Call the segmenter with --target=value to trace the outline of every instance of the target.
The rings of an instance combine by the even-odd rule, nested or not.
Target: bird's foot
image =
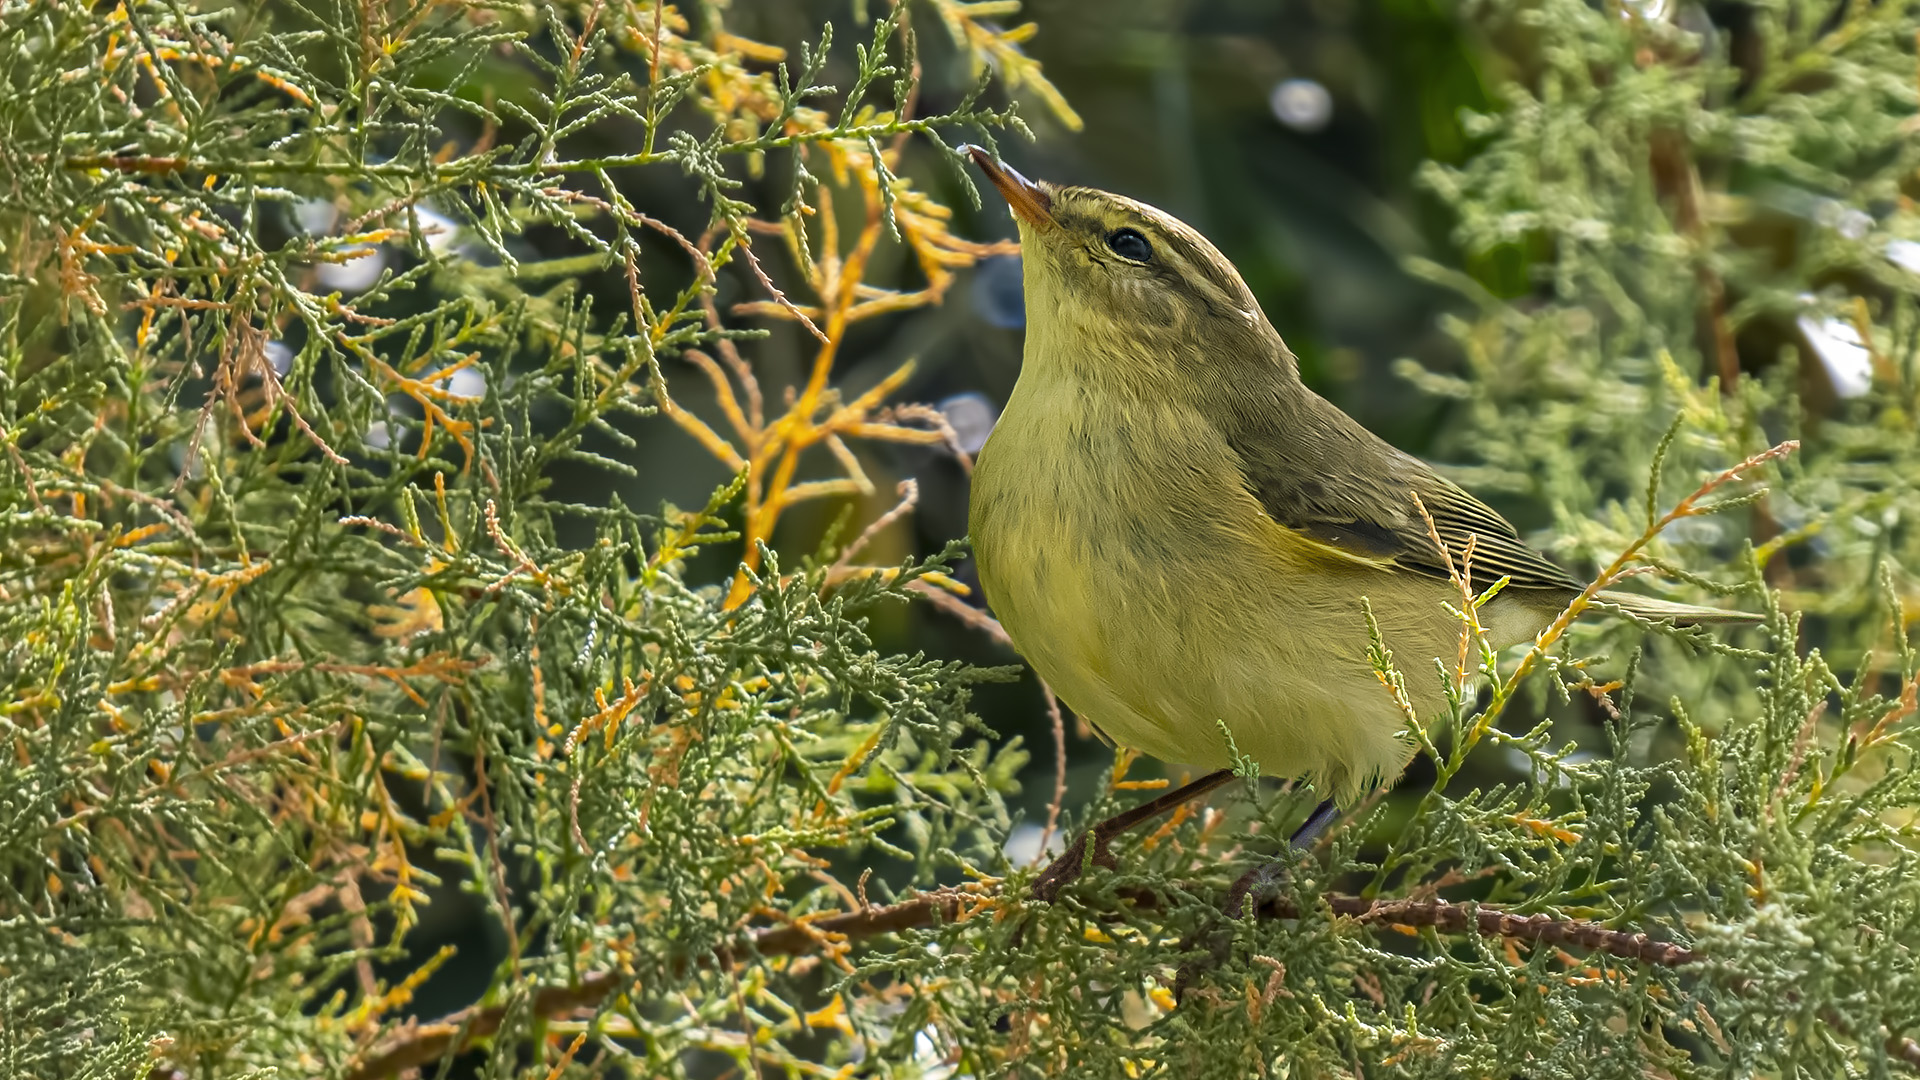
[[[1255,912],[1276,894],[1295,861],[1313,845],[1339,817],[1339,810],[1331,800],[1322,801],[1289,838],[1287,851],[1281,857],[1248,870],[1233,883],[1222,906],[1222,914],[1231,919],[1239,919]],[[1251,909],[1246,906],[1250,897],[1253,905]]]
[[[1280,858],[1256,866],[1241,875],[1230,887],[1220,913],[1230,920],[1256,916],[1260,908],[1277,894],[1293,865],[1339,817],[1339,811],[1330,799],[1320,803],[1290,838],[1287,850]],[[1173,992],[1176,1001],[1181,1000],[1196,978],[1224,960],[1233,940],[1230,927],[1206,927],[1182,945],[1185,952],[1204,942],[1205,957],[1183,964],[1177,974]]]
[[[1064,887],[1080,877],[1088,865],[1099,865],[1111,869],[1117,866],[1109,850],[1111,840],[1135,826],[1158,817],[1222,785],[1233,777],[1231,770],[1218,770],[1132,809],[1100,822],[1076,838],[1035,880],[1030,892],[1035,900],[1052,902]]]

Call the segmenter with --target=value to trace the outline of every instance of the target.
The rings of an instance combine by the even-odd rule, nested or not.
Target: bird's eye
[[[1106,238],[1106,242],[1110,249],[1121,257],[1134,262],[1145,263],[1152,258],[1152,248],[1148,240],[1137,230],[1130,228],[1122,228],[1110,233]]]

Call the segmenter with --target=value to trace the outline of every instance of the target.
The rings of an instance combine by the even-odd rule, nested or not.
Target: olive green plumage
[[[1478,589],[1505,575],[1511,583],[1480,612],[1495,646],[1517,644],[1541,632],[1582,586],[1524,543],[1506,520],[1421,461],[1386,444],[1302,384],[1292,355],[1230,263],[1200,234],[1158,209],[1103,191],[1035,184],[982,160],[1020,219],[1028,325],[1022,375],[975,468],[970,528],[986,598],[1022,654],[1072,709],[1118,743],[1169,761],[1214,769],[1230,763],[1219,720],[1267,775],[1303,778],[1344,804],[1401,772],[1409,756],[1399,711],[1369,666],[1365,596],[1421,710],[1432,713],[1444,700],[1428,658],[1456,656],[1461,624],[1443,605],[1460,599],[1414,499],[1424,505],[1455,558],[1475,536],[1472,575]],[[1647,619],[1748,620],[1751,616],[1610,592],[1605,599]]]

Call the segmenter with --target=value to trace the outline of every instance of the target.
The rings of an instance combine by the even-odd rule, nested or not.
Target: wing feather
[[[1448,559],[1436,546],[1414,502],[1417,494],[1458,569],[1470,537],[1475,537],[1470,582],[1476,591],[1508,576],[1511,589],[1577,591],[1583,586],[1521,539],[1516,529],[1500,514],[1416,458],[1398,451],[1322,400],[1316,399],[1287,439],[1271,435],[1272,410],[1224,409],[1223,434],[1240,459],[1249,491],[1275,522],[1360,562],[1395,565],[1426,576],[1449,580]]]
[[[1524,542],[1512,525],[1493,510],[1456,485],[1429,471],[1432,481],[1424,490],[1408,487],[1406,494],[1409,504],[1417,491],[1457,570],[1465,557],[1470,537],[1474,541],[1469,571],[1474,589],[1483,589],[1501,577],[1510,577],[1509,588],[1531,589],[1578,590],[1582,587],[1570,575]],[[1447,560],[1435,546],[1415,508],[1409,527],[1419,530],[1416,536],[1401,536],[1405,547],[1395,561],[1406,568],[1442,578],[1448,578]]]

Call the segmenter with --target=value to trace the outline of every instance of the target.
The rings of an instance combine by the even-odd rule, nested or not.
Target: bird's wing
[[[1501,577],[1511,578],[1508,588],[1578,590],[1584,586],[1523,541],[1514,527],[1493,509],[1417,461],[1419,475],[1410,478],[1401,495],[1411,504],[1417,493],[1456,570],[1462,569],[1470,537],[1473,541],[1470,572],[1475,589],[1483,588]],[[1409,510],[1399,536],[1405,546],[1395,559],[1399,565],[1440,578],[1448,578],[1448,558],[1441,556],[1416,506]]]
[[[1470,536],[1474,538],[1470,572],[1476,592],[1504,576],[1510,578],[1509,589],[1580,590],[1581,584],[1522,541],[1514,527],[1491,508],[1419,460],[1394,449],[1355,426],[1325,433],[1341,452],[1319,455],[1317,476],[1303,462],[1272,453],[1273,442],[1261,439],[1258,445],[1237,440],[1250,491],[1273,520],[1316,543],[1362,562],[1393,565],[1427,576],[1449,581],[1449,560],[1460,570]],[[1418,510],[1423,504],[1448,554],[1440,552]]]

